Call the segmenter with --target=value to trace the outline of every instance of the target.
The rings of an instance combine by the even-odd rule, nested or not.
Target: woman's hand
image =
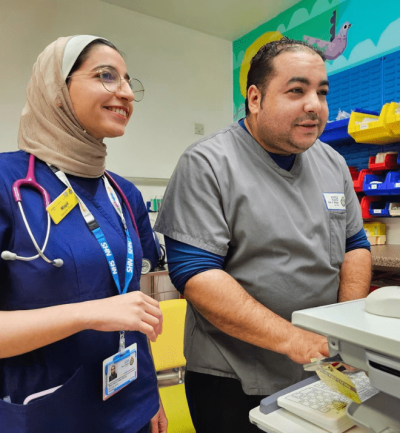
[[[85,302],[79,305],[85,310],[83,313],[87,319],[85,329],[92,329],[105,332],[114,331],[138,331],[146,334],[149,339],[154,342],[162,330],[163,316],[158,301],[146,295],[139,291],[135,291],[123,295],[119,295],[104,299]]]
[[[156,415],[152,418],[151,423],[151,427],[150,432],[153,433],[167,433],[167,430],[168,422],[162,403],[160,398],[160,406],[159,410]]]
[[[107,298],[79,303],[68,304],[32,310],[10,311],[0,311],[0,358],[5,358],[22,354],[61,340],[83,330],[90,329],[107,332],[112,331],[139,331],[147,335],[151,341],[155,341],[157,337],[162,331],[162,313],[157,301],[138,291]]]

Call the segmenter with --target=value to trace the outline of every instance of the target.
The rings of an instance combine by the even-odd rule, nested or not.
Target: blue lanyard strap
[[[133,245],[132,244],[131,238],[127,229],[125,230],[127,242],[127,255],[125,271],[125,284],[122,292],[121,289],[118,274],[116,263],[112,252],[100,227],[99,226],[92,231],[92,232],[98,241],[106,257],[113,278],[118,290],[120,294],[125,294],[133,277],[134,263]]]
[[[127,293],[129,285],[133,277],[134,269],[134,260],[133,245],[126,223],[119,200],[114,191],[107,178],[103,175],[103,180],[105,185],[106,191],[110,201],[120,218],[125,232],[127,243],[127,254],[125,270],[125,282],[123,290],[121,290],[116,263],[113,254],[104,234],[95,218],[78,195],[75,193],[78,200],[81,213],[89,229],[94,235],[103,251],[107,260],[111,274],[113,278],[119,293],[123,294]],[[66,175],[57,168],[52,166],[50,167],[57,177],[67,186],[73,189]]]

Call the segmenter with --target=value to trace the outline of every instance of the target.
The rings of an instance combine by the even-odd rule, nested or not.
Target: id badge
[[[138,375],[137,370],[137,344],[135,343],[125,349],[125,350],[122,354],[119,352],[103,361],[103,400],[106,400],[135,380],[136,380]]]

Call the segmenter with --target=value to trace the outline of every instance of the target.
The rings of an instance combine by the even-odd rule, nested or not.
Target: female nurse
[[[103,138],[122,136],[133,111],[133,101],[142,98],[140,83],[133,90],[125,62],[118,50],[106,39],[84,35],[57,39],[39,55],[27,91],[27,101],[21,117],[18,141],[20,151],[0,154],[0,248],[3,252],[0,267],[0,424],[3,432],[33,433],[64,432],[72,433],[150,432],[166,432],[166,420],[158,395],[156,377],[146,338],[154,341],[162,329],[162,314],[156,301],[140,292],[139,283],[143,256],[157,264],[156,249],[146,210],[140,192],[130,183],[112,172],[105,177],[106,147]],[[40,257],[34,260],[5,260],[13,257],[31,257],[37,254],[13,195],[13,182],[26,177],[29,164],[37,182],[48,192],[53,210],[50,235],[44,254],[51,264]],[[40,249],[45,241],[47,216],[42,196],[37,189],[20,185],[23,210]],[[123,377],[132,355],[137,359],[136,371],[130,366],[130,373],[113,388],[107,381],[105,369],[126,352],[130,348],[127,360],[116,364],[119,377]],[[65,192],[69,193],[63,202],[55,200]]]

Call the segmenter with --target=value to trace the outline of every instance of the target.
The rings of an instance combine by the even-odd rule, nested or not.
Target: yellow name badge
[[[69,186],[65,191],[58,196],[46,209],[50,215],[54,223],[57,224],[78,204],[78,199],[73,190]]]

